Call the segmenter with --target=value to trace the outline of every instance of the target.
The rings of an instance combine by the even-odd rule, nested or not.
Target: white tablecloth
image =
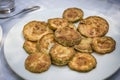
[[[41,11],[45,9],[58,8],[76,7],[78,6],[82,8],[87,9],[94,10],[102,13],[106,15],[111,17],[112,19],[116,20],[116,22],[120,21],[120,0],[16,0],[15,3],[16,8],[14,12],[8,15],[14,14],[22,9],[30,6],[37,5],[41,6]],[[2,25],[3,33],[2,43],[0,45],[1,49],[0,50],[0,80],[22,80],[22,78],[21,78],[11,70],[6,61],[4,57],[4,50],[3,52],[4,41],[8,32],[13,26],[13,25],[18,22],[23,18],[18,16],[17,18],[4,20],[0,20],[0,25]],[[120,80],[120,70],[119,70],[109,78],[106,80]],[[117,24],[119,24],[118,22]]]

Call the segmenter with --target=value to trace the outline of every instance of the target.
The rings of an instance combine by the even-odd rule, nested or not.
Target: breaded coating
[[[60,28],[55,31],[55,40],[62,45],[67,46],[73,46],[77,44],[78,44],[81,39],[81,34],[80,36],[79,32],[72,28],[68,27],[62,27],[64,28]]]
[[[39,52],[37,48],[36,49],[37,42],[29,41],[30,40],[25,40],[25,41],[23,45],[24,50],[29,54],[33,54],[34,53]]]
[[[50,52],[51,59],[53,64],[61,66],[66,65],[68,63],[75,53],[74,49],[70,47],[65,47],[61,45],[56,43],[51,49]]]
[[[25,62],[25,66],[26,70],[27,70],[34,73],[40,73],[48,70],[51,64],[51,60],[49,55],[47,54],[39,53],[35,53],[30,55],[26,58]]]
[[[71,61],[68,63],[69,68],[76,71],[81,72],[87,72],[95,68],[97,64],[95,57],[88,53],[79,53],[75,54]]]
[[[72,23],[69,23],[70,24],[66,27],[74,28],[72,29],[77,30],[76,26]]]
[[[83,52],[88,53],[92,53],[93,51],[91,43],[92,45],[92,38],[82,38],[79,44],[74,46],[74,47],[77,51],[81,52],[85,53]]]
[[[69,22],[76,22],[83,19],[83,16],[84,14],[82,10],[78,8],[72,7],[74,8],[67,8],[63,13],[63,18],[67,19]]]
[[[78,26],[78,30],[83,36],[88,37],[98,37],[103,36],[108,32],[109,26],[108,22],[104,19],[102,17],[96,16],[90,16],[86,18],[81,21],[80,22]]]
[[[68,24],[69,24],[67,20],[62,18],[50,18],[52,19],[48,19],[48,23],[50,28],[53,30],[55,30],[59,28],[68,26]]]
[[[105,37],[97,37],[93,38],[92,45],[93,48],[95,52],[99,53],[100,54],[104,54],[112,52],[115,48],[116,44],[115,40],[112,38],[108,36],[103,36]]]
[[[48,33],[52,33],[53,31],[52,30],[48,28],[48,24],[42,21],[32,21],[28,23],[24,26],[23,31],[24,38],[31,41],[36,41],[42,37],[44,35]]]
[[[50,49],[56,42],[54,38],[54,34],[53,33],[49,33],[45,35],[40,39],[38,40],[37,45],[38,50],[41,52],[49,54],[49,51]]]

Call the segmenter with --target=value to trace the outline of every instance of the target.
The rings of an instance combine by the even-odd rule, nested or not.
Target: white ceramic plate
[[[0,43],[1,45],[2,35],[2,27],[0,25]]]
[[[84,17],[95,15],[98,15],[104,18],[108,21],[110,26],[109,31],[107,35],[108,35],[114,38],[115,39],[117,44],[116,47],[115,51],[112,52],[112,53],[104,55],[100,55],[93,53],[93,54],[97,60],[97,67],[93,70],[89,72],[85,73],[77,72],[69,69],[67,66],[61,67],[54,66],[52,65],[48,71],[41,73],[35,74],[37,73],[32,73],[26,70],[24,66],[24,62],[27,56],[28,56],[24,50],[23,47],[24,40],[22,32],[24,25],[30,21],[34,20],[47,21],[49,18],[62,17],[62,14],[64,9],[56,9],[52,10],[40,11],[30,14],[24,18],[11,29],[6,38],[6,40],[4,46],[4,51],[5,57],[9,65],[15,73],[16,73],[23,78],[29,80],[65,80],[98,80],[102,80],[108,77],[114,73],[116,71],[117,71],[120,66],[120,50],[119,52],[120,46],[120,32],[119,34],[120,27],[115,24],[113,20],[106,16],[101,14],[101,13],[90,10],[83,10],[85,15]]]

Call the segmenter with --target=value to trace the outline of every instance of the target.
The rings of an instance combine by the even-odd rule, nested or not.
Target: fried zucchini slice
[[[34,53],[39,52],[36,46],[37,44],[37,42],[29,41],[30,40],[25,40],[25,41],[23,45],[24,50],[29,54],[33,54]]]
[[[37,45],[38,50],[41,52],[49,54],[49,51],[50,49],[56,42],[54,38],[54,34],[53,33],[49,33],[43,36],[43,37],[38,40]]]
[[[48,19],[48,23],[50,28],[53,30],[55,30],[59,28],[68,26],[68,24],[69,24],[67,20],[62,18],[50,18],[52,19]]]
[[[75,54],[71,61],[68,63],[69,68],[76,71],[81,72],[87,72],[95,68],[97,64],[95,57],[88,53],[79,53]]]
[[[36,73],[40,73],[48,70],[51,64],[51,60],[49,55],[47,54],[39,53],[35,53],[30,55],[26,58],[25,63],[25,69],[31,72]]]
[[[81,52],[85,53],[83,52],[88,53],[92,53],[93,51],[91,43],[92,45],[92,38],[82,38],[79,44],[74,46],[74,47],[77,51]]]
[[[48,24],[42,21],[33,21],[29,22],[24,26],[23,31],[24,38],[31,41],[36,41],[42,37],[44,35],[48,33],[52,33],[53,31],[52,30],[48,28]]]
[[[108,32],[109,26],[108,22],[103,18],[98,16],[90,16],[85,19],[81,20],[79,24],[77,30],[78,28],[78,30],[83,36],[88,37],[98,37],[103,36]]]
[[[108,36],[103,36],[105,37],[97,37],[93,38],[92,45],[92,49],[93,47],[94,51],[100,54],[104,54],[112,52],[115,48],[116,44],[115,40],[112,38]]]
[[[55,31],[55,40],[59,43],[64,46],[73,46],[77,44],[78,44],[81,39],[81,34],[80,36],[79,32],[72,28],[68,27],[62,27],[64,28],[60,28]]]
[[[70,24],[66,27],[74,28],[72,29],[77,30],[76,26],[72,23],[69,23]]]
[[[75,53],[75,50],[73,48],[69,47],[65,47],[57,43],[51,48],[50,53],[51,59],[53,64],[60,66],[66,65],[68,63]]]
[[[67,8],[63,13],[63,18],[67,19],[69,22],[76,22],[83,19],[83,16],[84,14],[82,10],[78,8],[72,7],[74,8]]]

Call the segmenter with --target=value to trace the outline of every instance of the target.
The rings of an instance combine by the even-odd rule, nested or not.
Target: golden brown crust
[[[29,71],[35,73],[40,73],[45,71],[48,70],[51,64],[50,56],[46,54],[40,53],[35,53],[30,55],[26,58],[25,63],[25,68]]]
[[[82,10],[78,8],[77,8],[73,7],[75,8],[70,8],[66,9],[63,13],[63,18],[67,19],[69,22],[76,22],[80,20],[82,20],[84,14]]]
[[[62,66],[67,64],[73,56],[75,53],[74,49],[70,47],[65,47],[59,44],[55,44],[51,49],[50,52],[50,54],[52,61],[53,64]]]
[[[87,72],[95,68],[97,63],[95,57],[88,53],[79,53],[75,54],[71,61],[68,63],[69,68],[76,71],[83,72]]]
[[[88,53],[92,53],[93,52],[92,47],[91,43],[92,45],[92,38],[82,38],[79,44],[74,46],[74,47],[77,51],[81,52],[85,53],[83,52]]]
[[[54,38],[54,34],[53,33],[49,33],[43,36],[43,37],[38,40],[37,45],[38,50],[41,52],[49,54],[49,51],[50,49],[56,42]]]
[[[72,29],[77,30],[76,26],[72,23],[69,23],[70,24],[66,27],[74,28]]]
[[[85,19],[81,21],[80,22],[78,26],[78,30],[83,36],[88,37],[98,37],[103,36],[108,32],[109,26],[108,22],[104,19],[102,17],[96,16],[90,16]]]
[[[48,19],[48,23],[50,28],[54,30],[58,29],[59,28],[68,26],[68,21],[66,19],[60,18],[50,18],[52,19]]]
[[[72,28],[68,27],[62,27],[64,28],[60,28],[55,31],[55,40],[59,43],[65,46],[73,46],[77,44],[78,44],[81,39],[81,35],[78,33],[80,32],[78,32]]]
[[[24,26],[23,31],[24,38],[31,41],[36,41],[44,35],[48,33],[52,33],[52,29],[51,31],[48,27],[48,24],[44,22],[40,21],[32,21],[28,23]]]
[[[100,54],[104,54],[112,52],[115,48],[116,43],[114,39],[110,37],[106,36],[102,37],[97,37],[93,38],[92,44],[92,48],[93,46],[94,51]]]
[[[25,40],[24,44],[23,45],[24,50],[29,54],[33,54],[34,53],[39,52],[37,48],[36,47],[37,42],[36,42]]]

